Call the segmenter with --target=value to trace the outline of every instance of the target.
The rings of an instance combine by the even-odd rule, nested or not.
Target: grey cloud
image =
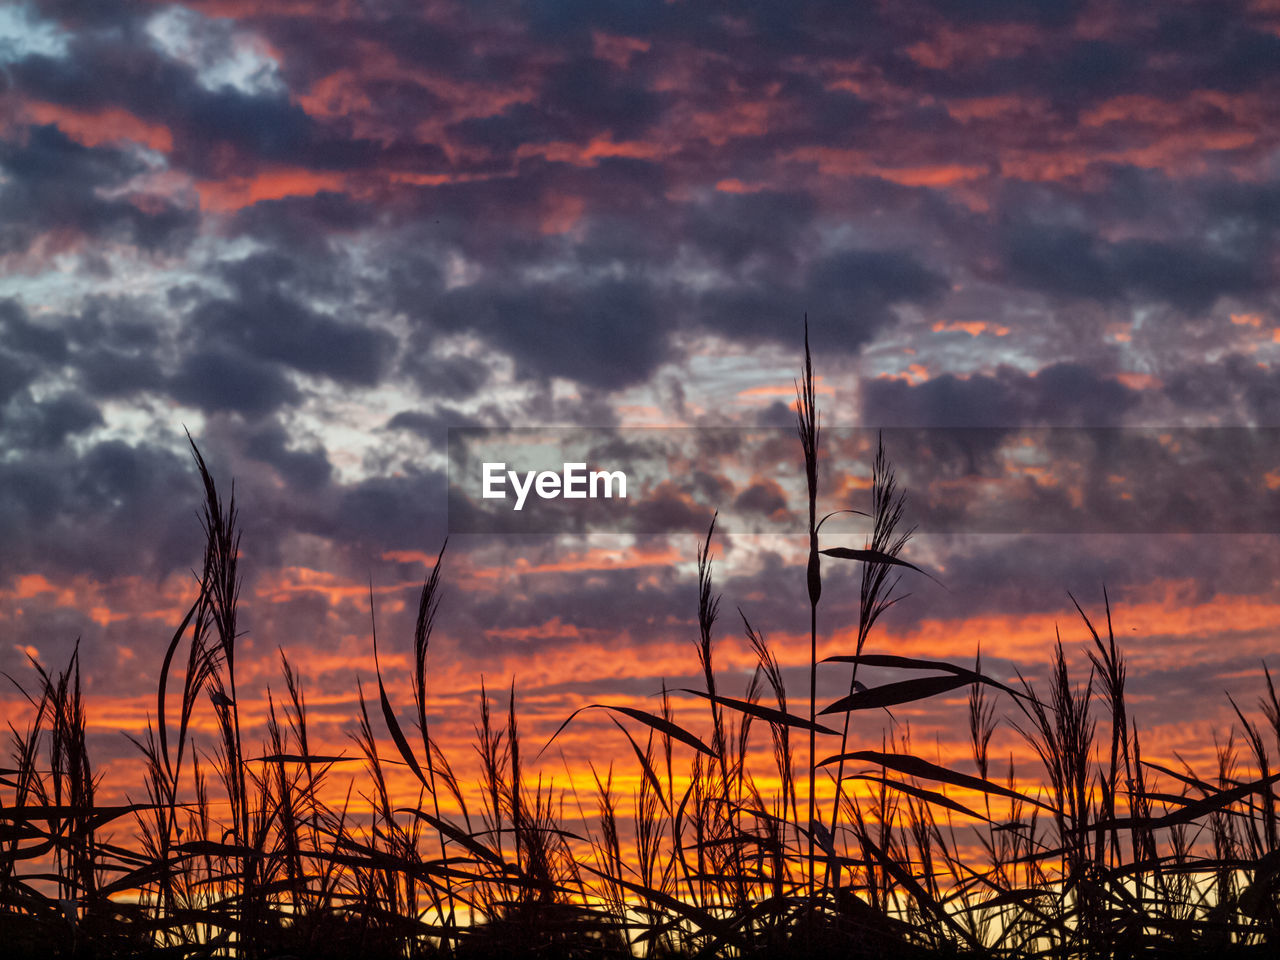
[[[279,362],[303,373],[323,376],[340,383],[369,386],[378,382],[396,348],[393,336],[370,326],[347,322],[314,310],[292,295],[287,286],[298,272],[293,261],[278,255],[262,254],[229,264],[222,271],[234,288],[234,297],[209,299],[192,310],[192,324],[204,343],[216,349],[232,349],[259,360]]]
[[[18,353],[28,355],[44,363],[59,363],[66,359],[68,351],[65,335],[56,328],[32,322],[23,306],[17,300],[7,299],[0,302],[0,344]]]
[[[481,333],[515,359],[519,372],[528,377],[563,376],[597,388],[621,388],[643,381],[666,356],[665,336],[670,327],[648,285],[635,281],[605,281],[589,285],[559,283],[512,287],[495,278],[492,282],[459,288],[444,294],[430,315],[442,329],[456,331],[471,329]]]
[[[1057,363],[1041,369],[1034,376],[1004,365],[991,375],[975,374],[965,379],[947,373],[914,385],[899,379],[872,379],[861,384],[862,422],[876,426],[1025,426],[1046,424],[1088,426],[1118,425],[1138,402],[1140,394],[1113,379],[1103,377],[1091,368],[1071,363]]]
[[[83,432],[104,422],[97,407],[85,398],[74,393],[65,392],[39,401],[30,397],[14,399],[0,414],[0,436],[6,449],[12,452],[45,449],[61,445],[69,436]]]
[[[248,414],[260,414],[270,412],[300,399],[300,392],[276,364],[228,351],[215,348],[196,351],[185,357],[177,373],[169,382],[169,392],[180,402],[192,404],[208,412],[233,411]]]
[[[191,467],[174,453],[152,446],[110,441],[97,443],[79,455],[65,446],[31,451],[21,459],[0,463],[0,539],[7,545],[0,557],[0,576],[32,572],[89,573],[105,581],[119,575],[123,568],[134,574],[160,576],[195,563],[199,552],[199,527],[192,510],[198,490]]]
[[[289,485],[291,489],[303,492],[317,489],[328,483],[332,475],[332,467],[323,447],[315,447],[308,449],[289,449],[289,435],[279,423],[268,423],[257,428],[246,437],[245,452],[251,458],[270,465]]]
[[[1137,240],[1109,243],[1089,233],[1075,228],[1019,226],[1009,231],[1004,240],[1004,256],[1011,281],[1055,296],[1088,298],[1108,303],[1124,296],[1165,302],[1184,310],[1204,310],[1221,296],[1253,294],[1265,285],[1261,266],[1215,251],[1166,242]]]
[[[126,151],[110,147],[87,147],[69,138],[54,125],[28,128],[25,139],[0,140],[0,169],[7,175],[0,192],[0,253],[27,252],[41,232],[71,229],[92,237],[120,238],[149,250],[184,244],[191,238],[197,219],[195,212],[177,207],[165,197],[149,196],[137,204],[128,196],[106,198],[99,191],[103,188],[119,188],[145,168]]]
[[[844,250],[813,263],[798,284],[770,276],[703,296],[699,304],[698,318],[714,330],[736,338],[774,340],[794,345],[801,315],[807,312],[815,340],[829,350],[856,351],[892,321],[891,308],[905,303],[926,304],[936,299],[946,289],[946,280],[907,253],[870,250]]]

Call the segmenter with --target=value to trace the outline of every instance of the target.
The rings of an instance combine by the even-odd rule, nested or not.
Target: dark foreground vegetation
[[[720,690],[713,662],[714,635],[723,628],[711,577],[711,533],[699,551],[696,650],[703,688],[670,692],[705,703],[702,723],[678,722],[666,691],[653,712],[600,704],[634,761],[639,787],[622,796],[609,766],[565,790],[525,771],[532,759],[518,730],[514,688],[504,717],[482,696],[476,725],[482,782],[462,783],[432,733],[428,654],[441,583],[441,560],[422,587],[413,641],[412,704],[391,704],[379,673],[355,720],[362,789],[336,803],[325,781],[340,758],[317,754],[309,740],[306,702],[298,674],[282,659],[284,697],[267,708],[265,743],[244,742],[236,688],[238,540],[235,503],[224,504],[201,457],[206,545],[197,595],[162,656],[153,726],[138,741],[146,777],[127,805],[104,805],[94,797],[100,779],[86,748],[86,712],[76,657],[61,673],[39,666],[27,716],[11,720],[11,756],[0,771],[0,957],[802,957],[1270,957],[1280,955],[1278,808],[1269,749],[1280,749],[1280,702],[1268,675],[1256,722],[1243,710],[1212,771],[1175,770],[1143,759],[1139,731],[1125,705],[1126,666],[1107,617],[1096,625],[1080,610],[1091,636],[1089,677],[1073,681],[1059,644],[1045,689],[996,681],[974,667],[877,653],[869,639],[880,615],[897,600],[898,577],[925,575],[904,559],[903,500],[882,450],[875,461],[869,536],[862,549],[819,547],[818,422],[808,350],[797,405],[808,492],[809,689],[797,707],[766,638],[741,618],[760,665],[745,695]],[[906,733],[868,744],[857,714],[966,690],[972,759],[946,769],[913,753]],[[862,576],[856,645],[842,655],[817,661],[823,565],[853,563]],[[1023,781],[989,754],[994,729],[1005,714],[1034,749],[1042,768]],[[847,676],[849,693],[830,705],[815,702],[819,668]],[[393,796],[386,782],[390,763],[408,768],[418,784],[417,797]],[[213,711],[219,737],[196,745],[191,731],[196,711]],[[899,679],[870,688],[858,680],[860,666],[897,670]]]

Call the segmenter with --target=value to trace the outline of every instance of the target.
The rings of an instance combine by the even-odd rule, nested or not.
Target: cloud
[[[814,197],[806,192],[763,190],[744,194],[716,192],[704,203],[688,205],[681,234],[682,240],[699,253],[726,269],[738,270],[753,258],[765,257],[780,264],[794,264],[801,252],[802,239],[818,214],[818,206]]]
[[[482,426],[477,420],[453,406],[442,404],[430,413],[417,410],[405,410],[397,413],[387,423],[384,429],[391,431],[407,431],[430,441],[438,449],[445,449],[447,442],[449,428],[472,428]]]
[[[784,492],[776,482],[771,480],[761,480],[753,483],[734,498],[734,509],[738,511],[757,514],[769,518],[788,514],[786,497]]]
[[[667,356],[665,335],[671,328],[651,288],[637,280],[609,280],[584,284],[580,282],[538,283],[519,288],[494,277],[491,282],[457,288],[442,295],[430,314],[433,321],[443,331],[476,331],[512,357],[521,375],[537,377],[562,377],[600,388],[622,388],[645,380]]]
[[[387,150],[378,142],[331,133],[282,92],[246,92],[227,84],[211,90],[201,83],[195,66],[162,54],[143,30],[89,30],[75,35],[64,58],[33,54],[10,66],[11,84],[29,97],[85,111],[120,108],[144,120],[167,127],[174,141],[169,164],[204,177],[250,174],[264,165],[306,165],[325,170],[346,170],[370,166]],[[443,158],[438,148],[422,144],[414,155],[419,165]]]
[[[425,397],[443,397],[461,401],[474,396],[488,381],[490,372],[484,363],[476,358],[460,355],[445,357],[434,356],[427,350],[411,350],[402,358],[401,370],[412,378]]]
[[[0,403],[4,403],[24,388],[35,376],[34,370],[21,360],[5,352],[0,352]]]
[[[1280,42],[1258,10],[1241,3],[1194,3],[1166,7],[1145,16],[1120,4],[1108,5],[1111,24],[1103,40],[1096,30],[1071,29],[1088,22],[1079,3],[967,3],[942,0],[933,4],[946,18],[944,31],[928,38],[942,55],[921,70],[921,58],[888,51],[879,58],[888,73],[900,82],[940,95],[972,97],[1043,97],[1067,118],[1089,105],[1123,95],[1153,96],[1171,102],[1196,90],[1238,92],[1274,83],[1280,73],[1276,66]],[[1022,32],[993,33],[994,29],[1022,26]]]
[[[365,545],[375,555],[394,549],[420,549],[423,544],[435,544],[443,541],[445,529],[446,480],[444,474],[432,471],[416,470],[397,477],[376,477],[341,489],[328,517],[311,531],[336,538],[340,542]]]
[[[89,392],[96,397],[104,399],[129,395],[141,391],[153,391],[162,389],[167,383],[162,368],[151,355],[127,352],[107,346],[102,346],[81,352],[77,357],[77,368]],[[185,368],[188,373],[198,371],[199,364]]]
[[[1166,394],[1178,409],[1216,412],[1226,423],[1240,423],[1266,427],[1280,426],[1280,373],[1268,366],[1259,365],[1253,358],[1232,352],[1213,363],[1191,361],[1172,373],[1167,383]]]
[[[261,200],[237,212],[235,219],[235,231],[260,239],[272,247],[303,255],[313,254],[319,257],[332,256],[332,241],[371,226],[376,222],[378,211],[374,205],[360,201],[346,194],[330,191],[321,191],[312,195]]]
[[[106,441],[76,453],[64,445],[30,450],[23,458],[0,463],[0,536],[7,546],[0,554],[0,579],[31,572],[88,573],[106,582],[126,568],[132,573],[160,576],[195,564],[199,549],[199,530],[191,510],[198,488],[191,468],[180,456],[155,446]]]
[[[326,453],[322,447],[295,449],[290,443],[290,438],[284,427],[276,422],[262,425],[248,435],[245,445],[245,452],[250,458],[270,465],[291,489],[303,492],[312,491],[322,487],[330,481],[333,471]]]
[[[713,330],[735,338],[753,340],[767,339],[795,344],[795,325],[802,314],[808,313],[815,339],[830,350],[855,351],[893,321],[892,307],[905,304],[924,304],[935,300],[946,287],[945,279],[905,252],[853,249],[831,254],[812,263],[801,278],[788,282],[772,275],[704,295],[698,305],[697,318]]]
[[[64,393],[38,401],[28,398],[25,402],[11,401],[0,417],[0,433],[6,448],[12,452],[44,449],[61,445],[69,436],[83,432],[104,422],[97,407],[87,399],[74,393]]]
[[[1149,240],[1134,240],[1110,243],[1080,229],[1021,226],[1010,229],[1004,240],[1004,258],[1011,281],[1056,296],[1089,298],[1105,302],[1131,297],[1140,301],[1161,301],[1187,311],[1205,310],[1223,295],[1245,296],[1259,292],[1266,285],[1260,265],[1212,250],[1182,244]]]
[[[231,411],[252,415],[269,413],[300,399],[301,393],[277,364],[260,360],[244,354],[216,348],[192,352],[184,358],[177,372],[168,382],[168,390],[174,398],[208,412]]]
[[[14,299],[0,300],[0,343],[13,352],[27,355],[43,363],[58,363],[65,360],[68,354],[65,334],[53,327],[32,323],[23,305]]]
[[[914,384],[902,379],[877,379],[864,381],[861,387],[862,420],[866,425],[883,426],[1010,427],[1039,425],[1118,426],[1140,400],[1140,393],[1091,368],[1071,363],[1056,363],[1029,374],[1004,365],[991,374],[974,374],[967,377],[945,374]]]
[[[184,244],[191,239],[197,215],[157,195],[134,192],[108,196],[103,192],[127,190],[129,181],[146,170],[145,165],[128,151],[111,147],[87,147],[73,140],[53,125],[30,127],[22,140],[0,140],[0,169],[5,175],[0,190],[0,253],[28,252],[40,234],[62,231],[105,240],[118,239],[150,250]]]
[[[290,283],[299,278],[300,270],[292,259],[275,254],[260,254],[224,265],[221,272],[234,291],[231,298],[213,298],[202,303],[192,311],[192,327],[204,344],[220,349],[231,349],[258,360],[279,362],[303,373],[326,377],[336,382],[365,386],[377,383],[394,353],[396,342],[390,334],[367,325],[345,322],[310,308],[289,292]]]
[[[1064,26],[1073,22],[1086,5],[1082,0],[1003,0],[993,0],[975,3],[970,0],[930,0],[928,5],[943,15],[952,23],[1033,23],[1044,26]]]

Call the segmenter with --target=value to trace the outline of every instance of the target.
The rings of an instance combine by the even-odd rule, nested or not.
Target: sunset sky
[[[340,750],[373,673],[367,592],[372,581],[387,687],[405,708],[416,593],[445,536],[448,427],[789,427],[807,313],[826,426],[1162,427],[1280,426],[1280,2],[903,1],[890,3],[456,2],[54,0],[0,7],[0,671],[29,683],[28,654],[61,668],[79,637],[95,745],[111,791],[129,790],[130,734],[144,730],[163,650],[192,597],[201,548],[200,489],[183,429],[188,430],[243,516],[242,708],[260,719],[282,647],[303,674],[320,739]],[[1132,707],[1151,738],[1143,753],[1204,760],[1231,726],[1227,691],[1254,714],[1264,658],[1280,669],[1280,551],[1274,534],[1095,533],[1086,534],[921,533],[905,553],[943,581],[903,580],[912,596],[887,614],[869,649],[971,662],[979,645],[993,675],[1042,677],[1058,628],[1077,665],[1086,634],[1067,592],[1100,619],[1104,584],[1130,664]],[[777,489],[749,463],[713,477],[685,532],[643,537],[454,535],[446,553],[445,596],[431,657],[439,731],[465,767],[481,679],[501,696],[515,678],[526,731],[538,747],[574,708],[598,701],[653,707],[656,690],[697,685],[694,556],[714,506],[775,511]],[[771,638],[800,702],[808,671],[802,535],[727,535],[715,544],[725,688],[740,696],[752,665],[737,608]],[[854,565],[829,566],[821,623],[824,653],[847,653],[858,599]],[[895,715],[946,756],[963,746],[963,692]],[[822,477],[822,509],[867,508],[867,462],[839,460]],[[1136,465],[1120,483],[1137,498],[1199,489],[1204,473]],[[566,756],[624,757],[627,745],[613,728],[585,719],[564,737]],[[850,518],[830,524],[823,544],[861,546],[867,527]],[[23,725],[27,707],[10,685],[0,695],[2,718]],[[878,747],[887,716],[867,716],[859,736]],[[842,673],[823,675],[824,699],[839,696]],[[1008,725],[999,749],[1029,755]]]

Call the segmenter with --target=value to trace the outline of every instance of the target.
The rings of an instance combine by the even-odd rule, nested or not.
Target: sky
[[[368,594],[372,583],[387,687],[406,708],[414,602],[445,535],[448,427],[789,427],[807,314],[824,424],[833,427],[1280,427],[1280,2],[1199,0],[1160,3],[916,0],[895,3],[467,2],[53,0],[0,7],[0,671],[30,682],[29,655],[60,668],[79,640],[95,743],[109,790],[126,791],[136,752],[121,734],[144,730],[163,649],[192,596],[201,552],[200,489],[185,435],[188,430],[243,517],[241,703],[260,716],[283,649],[302,672],[321,739],[342,747],[372,673]],[[971,661],[977,651],[1000,679],[1043,676],[1058,631],[1078,667],[1086,634],[1070,594],[1099,622],[1106,586],[1149,755],[1207,758],[1231,725],[1228,691],[1251,715],[1280,632],[1280,552],[1272,533],[1111,533],[1092,522],[1088,534],[921,531],[905,553],[943,581],[903,581],[911,596],[886,614],[868,649]],[[450,540],[431,668],[439,735],[466,757],[480,688],[517,690],[528,736],[545,739],[571,711],[591,701],[649,705],[656,690],[696,684],[696,547],[716,506],[786,514],[785,484],[739,461],[738,469],[697,474],[704,496],[661,535],[457,534]],[[719,655],[729,689],[745,688],[752,662],[736,609],[770,637],[798,696],[807,667],[803,536],[726,534],[713,547],[723,603]],[[1206,490],[1195,511],[1228,505],[1235,495],[1205,479],[1268,472],[1242,446],[1239,461],[1188,467],[1134,458],[1126,475],[1091,478],[1145,499]],[[823,604],[823,652],[848,653],[857,595],[854,565],[830,566]],[[943,755],[962,752],[963,692],[896,715]],[[866,458],[830,459],[820,492],[824,509],[867,508]],[[569,765],[620,735],[585,719],[563,737]],[[849,517],[829,527],[824,544],[861,546],[867,529]],[[6,686],[0,712],[20,726],[28,706]],[[1008,723],[995,742],[1025,758],[1030,754]],[[877,744],[889,719],[876,715],[857,734]],[[839,695],[839,673],[824,674],[823,691]],[[1052,462],[1029,481],[1054,486]]]

